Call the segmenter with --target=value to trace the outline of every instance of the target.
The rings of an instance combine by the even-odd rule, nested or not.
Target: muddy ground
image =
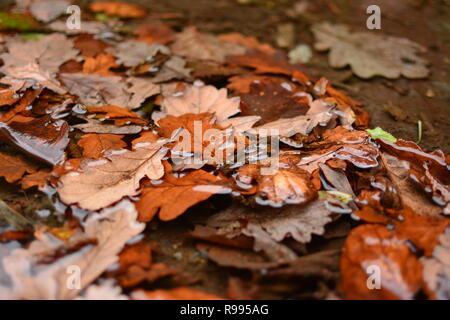
[[[282,0],[142,0],[131,1],[149,9],[150,13],[157,17],[167,13],[176,13],[175,18],[165,20],[178,31],[188,24],[196,25],[200,30],[216,33],[240,32],[276,46],[277,29],[279,24],[290,22],[295,26],[295,43],[305,43],[312,46],[314,41],[309,27],[314,23],[325,20],[349,25],[353,30],[366,31],[366,7],[375,3],[382,8],[382,29],[373,32],[409,38],[429,48],[425,55],[431,63],[431,76],[424,80],[410,80],[406,79],[388,80],[381,78],[362,80],[353,75],[349,69],[335,70],[329,67],[326,53],[314,52],[311,62],[304,66],[305,73],[315,78],[326,77],[337,87],[353,98],[364,103],[366,109],[372,116],[371,127],[379,126],[399,138],[415,141],[419,138],[417,120],[423,121],[423,133],[420,145],[427,151],[439,148],[446,152],[450,152],[450,2],[442,0],[403,0],[399,1],[385,0],[313,0],[308,12],[299,16],[293,13],[294,4],[300,1]],[[225,297],[228,277],[242,272],[230,270],[225,272],[206,259],[184,235],[203,214],[208,214],[215,209],[214,203],[207,203],[193,208],[179,219],[168,223],[151,223],[148,227],[148,237],[159,242],[155,259],[186,271],[198,280],[196,287]],[[37,193],[20,191],[3,182],[0,187],[0,197],[14,207],[30,216],[37,207],[42,208],[50,205],[32,199],[42,199]],[[312,288],[292,298],[328,298],[334,293],[335,287],[326,292],[314,289],[314,284],[307,284]],[[395,120],[384,108],[385,103],[396,106],[408,117],[402,121]],[[324,246],[339,248],[344,239],[337,239],[324,244],[313,240],[309,253],[320,249]],[[164,286],[164,283],[154,283],[148,289]],[[223,199],[217,197],[218,207]],[[275,298],[283,296],[282,294],[265,298]]]

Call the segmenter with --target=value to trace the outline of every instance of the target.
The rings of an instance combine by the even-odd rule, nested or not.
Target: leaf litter
[[[134,32],[115,32],[120,20],[146,18],[146,10],[136,5],[117,2],[95,2],[88,7],[91,12],[114,16],[115,25],[101,20],[83,20],[84,29],[76,33],[50,33],[34,40],[10,33],[4,38],[1,69],[0,175],[8,186],[48,199],[44,209],[34,210],[21,200],[2,199],[0,214],[0,297],[4,299],[205,299],[334,297],[352,299],[412,299],[422,294],[431,299],[448,299],[450,283],[448,256],[450,221],[449,156],[438,150],[428,154],[413,142],[398,139],[381,128],[368,129],[369,116],[360,104],[335,88],[329,80],[309,78],[298,65],[290,65],[286,53],[239,33],[216,35],[188,26],[176,32],[162,20],[144,20]],[[330,50],[330,64],[334,67],[350,66],[355,74],[366,79],[374,76],[420,78],[428,76],[427,62],[417,54],[425,49],[410,40],[351,32],[345,27],[322,23],[313,26],[317,50]],[[52,31],[61,23],[66,1],[39,1],[23,7]],[[197,290],[205,284],[195,274],[196,266],[205,264],[222,274],[229,289]],[[367,286],[367,268],[375,265],[383,271],[383,289],[370,291]],[[82,273],[80,288],[67,290],[67,267],[76,265]],[[273,160],[279,161],[276,170],[267,173]],[[190,242],[190,253],[176,249]],[[215,139],[207,140],[204,131],[212,131]],[[179,142],[191,142],[187,148],[178,148]],[[278,155],[271,147],[279,142]],[[102,34],[106,29],[111,34],[105,39]],[[380,47],[385,54],[374,54]]]

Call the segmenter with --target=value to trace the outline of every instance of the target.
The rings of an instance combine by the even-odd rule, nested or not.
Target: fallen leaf
[[[269,44],[265,43],[260,43],[256,38],[242,35],[241,33],[233,32],[234,33],[221,34],[217,37],[221,40],[239,45],[245,47],[249,49],[260,51],[270,56],[271,55],[275,54],[276,50]]]
[[[0,270],[4,273],[0,279],[0,298],[5,299],[74,299],[80,291],[100,276],[107,268],[118,260],[118,255],[128,240],[142,232],[145,225],[136,222],[136,212],[133,205],[128,201],[123,201],[114,207],[105,209],[101,212],[90,215],[84,224],[84,233],[79,236],[79,240],[87,242],[80,249],[74,252],[68,251],[66,256],[52,263],[47,263],[45,258],[54,259],[54,255],[62,248],[68,247],[65,243],[49,234],[42,234],[38,236],[38,240],[33,241],[28,248],[17,248],[2,258],[0,262],[2,266]],[[67,285],[67,271],[72,266],[77,266],[81,272],[79,289]],[[4,249],[4,245],[0,246]]]
[[[179,116],[190,113],[196,114],[203,113],[212,113],[216,115],[218,124],[239,112],[239,98],[227,98],[227,90],[223,88],[218,90],[214,86],[206,85],[194,85],[184,90],[182,94],[178,94],[165,97],[161,104],[162,111],[168,115]]]
[[[414,79],[427,77],[429,73],[427,66],[427,60],[416,54],[426,52],[426,48],[417,43],[407,39],[390,36],[384,36],[369,32],[350,32],[347,26],[341,25],[333,25],[327,22],[312,25],[312,31],[316,38],[315,49],[322,51],[330,49],[329,62],[332,67],[340,68],[350,65],[354,73],[358,76],[365,79],[377,76],[382,76],[393,79],[402,76]]]
[[[268,205],[274,207],[280,207],[286,204],[303,204],[312,200],[316,197],[317,191],[312,183],[310,174],[306,171],[296,166],[289,163],[284,163],[283,160],[279,160],[280,163],[275,170],[270,170],[269,166],[263,162],[259,164],[250,164],[240,167],[237,171],[235,178],[238,187],[247,190],[251,188],[254,182],[256,186],[255,202],[261,205]],[[263,171],[268,169],[268,173]]]
[[[93,119],[86,119],[87,123],[72,125],[71,127],[75,128],[85,133],[111,134],[136,134],[142,131],[142,127],[138,125],[128,125],[120,126],[112,124],[106,124],[99,120]]]
[[[0,106],[11,105],[12,105],[19,100],[20,100],[21,96],[15,93],[15,91],[9,88],[4,88],[6,89],[0,89]]]
[[[31,3],[29,9],[32,15],[37,19],[45,23],[47,23],[57,18],[64,13],[65,13],[70,4],[68,1],[61,0],[53,1],[39,1]]]
[[[160,161],[167,151],[161,147],[165,144],[165,140],[154,144],[150,144],[132,151],[126,150],[118,150],[105,154],[105,158],[91,160],[87,159],[83,160],[80,166],[76,171],[70,172],[60,178],[60,184],[57,188],[58,193],[62,201],[68,204],[78,203],[81,208],[89,210],[97,210],[112,204],[126,196],[132,196],[137,194],[140,184],[140,180],[146,176],[150,179],[159,179],[164,175],[164,169]]]
[[[127,67],[133,67],[147,62],[151,62],[154,58],[156,54],[160,53],[166,55],[170,55],[170,50],[166,47],[158,43],[151,44],[151,45],[140,41],[130,40],[119,43],[116,47],[107,49],[108,52],[113,54],[117,58],[117,62]]]
[[[105,134],[86,134],[78,141],[78,145],[83,148],[83,156],[96,159],[101,157],[106,150],[113,150],[122,149],[128,145],[122,140],[124,136],[123,135]]]
[[[175,33],[166,25],[162,22],[157,20],[149,20],[141,24],[137,29],[132,32],[138,36],[137,40],[150,44],[157,43],[163,44],[167,44],[175,40]]]
[[[140,197],[136,204],[136,206],[140,214],[139,220],[147,222],[152,220],[158,211],[160,220],[165,221],[172,220],[184,213],[187,209],[196,204],[209,198],[214,194],[230,192],[227,182],[205,171],[201,170],[193,171],[179,177],[166,171],[162,181],[152,181],[145,186]]]
[[[64,91],[59,85],[58,81],[54,79],[54,74],[57,73],[61,64],[76,57],[78,53],[78,50],[73,49],[73,41],[63,35],[56,33],[42,37],[40,40],[32,40],[26,41],[15,38],[13,38],[7,42],[8,53],[4,53],[0,55],[4,62],[3,66],[0,70],[8,76],[18,79],[33,79],[39,83],[58,93],[64,93]]]
[[[97,2],[89,4],[89,9],[94,12],[103,12],[108,15],[117,16],[121,18],[141,18],[146,16],[146,10],[140,6],[134,4],[119,2],[114,2],[104,1],[102,2]]]
[[[224,63],[227,56],[240,55],[245,54],[245,48],[239,45],[221,40],[217,37],[211,34],[203,33],[199,32],[195,27],[186,27],[182,32],[176,35],[176,40],[171,46],[173,53],[177,55],[186,57],[190,59],[211,60]]]
[[[15,147],[38,160],[51,165],[55,165],[61,162],[65,159],[65,150],[69,142],[69,127],[67,122],[61,119],[55,120],[48,115],[28,121],[13,121],[6,123],[0,123],[0,140],[9,144]]]
[[[51,173],[50,171],[44,170],[39,170],[41,171],[34,172],[23,177],[21,181],[21,185],[22,189],[28,189],[34,187],[43,188],[47,183],[50,177]]]
[[[406,242],[396,237],[394,233],[383,226],[374,224],[359,226],[351,232],[347,239],[342,252],[340,264],[341,276],[341,289],[347,299],[413,299],[416,293],[421,287],[421,282],[422,266],[417,258],[411,251]],[[378,274],[381,278],[381,287],[377,290],[370,290],[368,284],[375,285],[369,277],[374,274]]]
[[[251,208],[240,205],[233,205],[225,210],[209,218],[207,224],[212,227],[219,228],[219,232],[226,230],[235,235],[235,231],[231,231],[231,228],[240,230],[242,227],[238,221],[246,221],[262,228],[268,233],[273,240],[280,242],[287,238],[292,238],[301,243],[307,243],[311,241],[313,235],[323,235],[325,232],[325,225],[332,221],[332,214],[325,206],[324,201],[315,201],[303,206],[293,205],[277,209],[260,207],[256,208]]]
[[[432,258],[422,258],[421,260],[423,267],[423,278],[425,285],[425,290],[431,299],[446,300],[450,300],[449,282],[450,284],[450,229],[448,229],[439,236],[439,244],[434,249]]]
[[[102,76],[112,76],[116,74],[108,69],[117,68],[118,66],[115,61],[115,58],[111,54],[105,53],[101,53],[94,57],[89,57],[84,61],[82,72],[84,73],[101,75]]]

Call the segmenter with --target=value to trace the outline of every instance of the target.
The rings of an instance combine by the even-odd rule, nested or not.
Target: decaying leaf
[[[164,169],[161,160],[167,151],[161,147],[167,142],[164,141],[146,145],[131,151],[124,149],[110,152],[103,158],[92,160],[87,159],[82,162],[78,170],[69,173],[63,176],[57,189],[59,195],[62,201],[68,204],[77,203],[82,208],[89,210],[97,210],[110,205],[124,197],[136,195],[138,192],[140,180],[146,176],[150,179],[160,179],[164,174]]]
[[[82,289],[86,287],[105,271],[107,267],[115,263],[118,259],[118,254],[128,240],[142,232],[146,225],[135,222],[137,214],[133,205],[128,201],[124,201],[112,208],[105,209],[101,212],[90,215],[84,225],[84,232],[78,238],[81,248],[74,252],[70,252],[70,245],[48,233],[38,234],[38,240],[33,241],[28,248],[18,248],[11,251],[0,260],[0,298],[5,299],[74,299]],[[75,289],[68,285],[68,269],[74,266],[80,269],[80,287]],[[58,259],[56,253],[61,250],[66,250],[67,255]],[[45,259],[57,260],[49,264]],[[2,252],[5,247],[1,245]],[[72,243],[73,247],[78,243]]]
[[[426,48],[417,43],[407,39],[388,36],[383,36],[370,32],[355,32],[351,33],[347,27],[343,25],[334,25],[326,22],[312,26],[312,30],[316,38],[315,48],[322,51],[330,49],[329,62],[332,67],[340,68],[350,65],[354,73],[361,78],[370,78],[376,76],[383,76],[389,78],[397,78],[403,76],[414,79],[427,77],[429,73],[427,66],[427,60],[416,54],[426,52]]]

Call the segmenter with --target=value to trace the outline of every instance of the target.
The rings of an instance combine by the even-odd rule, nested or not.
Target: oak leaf
[[[217,37],[211,34],[201,33],[194,27],[187,27],[180,33],[176,35],[176,41],[170,46],[174,54],[192,59],[209,60],[220,62],[225,62],[226,56],[240,55],[245,54],[246,50],[245,48],[239,45],[221,40]]]
[[[104,151],[112,149],[113,150],[122,149],[128,145],[122,140],[124,135],[104,134],[86,134],[78,141],[78,145],[83,148],[83,156],[96,159],[101,157],[103,155]]]
[[[88,57],[84,62],[82,71],[83,73],[94,74],[105,76],[112,76],[116,74],[108,69],[113,68],[119,67],[118,66],[115,61],[115,58],[111,54],[105,53],[101,53],[94,57]]]
[[[333,25],[327,22],[312,25],[312,31],[316,38],[315,48],[321,51],[331,49],[329,57],[329,62],[332,67],[340,68],[350,65],[354,73],[361,78],[370,78],[376,76],[383,76],[389,78],[397,78],[403,76],[414,79],[427,77],[429,73],[427,66],[427,60],[416,54],[426,52],[426,48],[415,42],[407,39],[390,36],[384,36],[369,32],[355,32],[351,33],[347,27],[343,25]]]
[[[422,266],[417,258],[408,246],[407,242],[396,237],[394,233],[384,226],[372,224],[374,225],[363,225],[358,227],[351,232],[347,239],[342,252],[340,264],[341,278],[341,288],[344,294],[347,299],[412,299],[421,286],[422,282]],[[368,277],[367,270],[376,270],[378,268],[382,286],[379,290],[370,290],[367,285]],[[372,273],[377,271],[368,271]]]
[[[181,94],[177,94],[165,97],[161,104],[162,111],[167,114],[175,116],[191,113],[195,114],[202,113],[212,113],[216,115],[219,124],[240,111],[239,106],[239,98],[227,98],[227,90],[223,88],[218,90],[214,86],[206,85],[194,85],[185,89]]]
[[[162,148],[166,141],[161,141],[153,144],[149,144],[131,151],[123,149],[110,151],[102,158],[93,160],[89,159],[84,159],[78,169],[61,177],[57,190],[62,201],[68,204],[78,203],[81,208],[89,210],[97,210],[110,205],[126,196],[133,196],[138,194],[141,179],[147,177],[150,179],[160,179],[164,174],[164,168],[161,161],[166,152],[166,148]]]
[[[114,207],[106,209],[99,213],[91,214],[84,223],[84,233],[79,234],[73,242],[68,244],[50,234],[45,233],[37,234],[38,240],[33,241],[28,248],[17,248],[8,252],[0,261],[0,298],[5,299],[74,299],[82,289],[86,287],[96,279],[111,265],[118,261],[118,255],[128,240],[142,232],[146,225],[136,222],[137,213],[133,205],[128,201],[123,201]],[[67,270],[74,266],[78,266],[80,271],[80,287],[74,288],[67,286]],[[62,258],[50,263],[46,260],[54,261],[60,252],[68,253]],[[5,249],[5,245],[0,245],[0,253]],[[80,248],[74,252],[71,246]]]
[[[211,197],[212,195],[220,193],[228,193],[230,190],[226,181],[203,170],[195,170],[179,177],[174,174],[168,173],[166,169],[166,174],[161,181],[151,181],[143,190],[139,200],[136,204],[139,214],[139,220],[147,222],[152,220],[159,210],[159,218],[163,221],[173,220],[183,213],[192,206]]]
[[[0,155],[0,176],[4,177],[6,181],[11,182],[9,183],[15,182],[22,178],[26,173],[34,173],[37,169],[36,165],[29,161],[24,157],[20,155],[11,155],[7,153],[1,152]]]
[[[69,60],[74,59],[79,52],[73,48],[73,42],[62,34],[55,33],[43,37],[38,40],[20,40],[13,38],[7,42],[8,52],[0,55],[4,62],[3,66],[0,70],[8,76],[16,79],[23,80],[33,79],[42,85],[58,93],[64,93],[65,91],[54,77],[57,72],[60,65]]]

